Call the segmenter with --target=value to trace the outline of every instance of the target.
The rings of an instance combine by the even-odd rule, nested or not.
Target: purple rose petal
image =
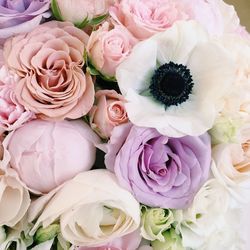
[[[198,137],[187,136],[182,138],[169,138],[160,134],[157,130],[148,128],[141,128],[130,124],[126,124],[115,128],[108,144],[108,151],[105,157],[105,163],[108,169],[115,173],[121,185],[128,189],[136,198],[140,202],[146,205],[157,207],[180,209],[188,207],[192,202],[195,195],[208,178],[211,161],[211,144],[209,135],[207,133]]]

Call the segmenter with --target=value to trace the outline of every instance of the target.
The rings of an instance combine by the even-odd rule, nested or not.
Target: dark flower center
[[[189,69],[185,66],[181,64],[176,64],[171,62],[163,65],[158,68],[155,72],[151,80],[151,84],[149,88],[152,95],[156,100],[164,104],[166,108],[173,105],[177,105],[182,103],[188,100],[190,94],[191,94],[194,83],[193,82],[192,76]]]

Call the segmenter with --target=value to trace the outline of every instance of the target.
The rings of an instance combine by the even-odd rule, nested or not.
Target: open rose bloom
[[[221,0],[0,0],[0,250],[234,250],[249,250],[250,164],[250,34],[241,23],[234,7]]]

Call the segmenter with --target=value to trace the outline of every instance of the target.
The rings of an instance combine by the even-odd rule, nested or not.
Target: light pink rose
[[[100,90],[96,92],[96,105],[94,105],[89,114],[90,116],[90,122],[92,129],[98,133],[102,138],[110,138],[111,134],[114,127],[124,123],[128,122],[128,118],[126,110],[124,105],[125,101],[124,97],[113,90]]]
[[[110,13],[113,19],[118,23],[124,25],[137,39],[144,40],[157,33],[165,30],[172,26],[176,21],[183,20],[195,20],[201,24],[211,35],[222,35],[226,33],[239,33],[240,22],[234,7],[227,4],[222,0],[144,0],[121,0],[116,3],[115,6],[110,7]]]
[[[36,113],[39,118],[51,120],[61,120],[65,118],[76,119],[88,113],[92,106],[94,101],[94,88],[92,80],[89,74],[85,74],[82,70],[84,63],[83,56],[88,37],[84,32],[69,23],[52,21],[38,27],[29,33],[14,37],[6,42],[4,48],[4,53],[5,61],[10,69],[12,69],[21,79],[16,86],[15,91],[18,101],[26,108]]]
[[[16,129],[29,120],[30,120],[35,117],[33,113],[25,109],[17,100],[16,96],[14,92],[15,85],[17,84],[18,79],[17,75],[10,73],[4,65],[0,70],[0,130],[6,131],[10,131]]]
[[[140,230],[139,230],[134,231],[134,232],[117,239],[114,240],[108,244],[104,246],[94,247],[81,247],[75,249],[77,250],[134,250],[138,249],[139,246],[141,241]]]
[[[172,26],[175,21],[180,20],[187,20],[189,17],[186,11],[185,5],[182,4],[182,1],[170,0],[122,0],[118,2],[110,8],[110,13],[113,19],[117,22],[124,25],[135,37],[141,40],[146,39],[155,34],[163,31]]]
[[[99,143],[99,138],[90,128],[90,127],[81,120],[73,121],[52,122],[40,120],[35,120],[25,124],[25,125],[18,129],[5,140],[9,139],[6,148],[10,155],[10,166],[18,172],[20,178],[27,186],[32,191],[36,193],[47,193],[61,184],[77,175],[79,173],[91,169],[95,161],[95,152],[96,154],[95,144]]]
[[[118,65],[126,59],[129,55],[133,47],[138,41],[121,25],[117,25],[113,27],[107,22],[100,26],[98,30],[93,31],[88,42],[87,49],[88,54],[91,62],[95,67],[98,70],[103,74],[109,76],[115,76],[115,72]]]
[[[63,20],[72,22],[73,23],[78,24],[82,22],[87,18],[89,20],[99,16],[105,15],[108,11],[109,6],[115,1],[113,0],[56,0],[58,6],[60,11],[61,16]]]

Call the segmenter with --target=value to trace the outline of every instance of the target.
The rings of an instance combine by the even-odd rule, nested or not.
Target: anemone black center
[[[177,64],[170,62],[159,67],[155,72],[151,80],[151,84],[149,88],[152,95],[156,100],[164,104],[166,108],[173,105],[177,105],[182,103],[186,101],[191,93],[194,83],[189,69],[185,66],[181,64]]]

